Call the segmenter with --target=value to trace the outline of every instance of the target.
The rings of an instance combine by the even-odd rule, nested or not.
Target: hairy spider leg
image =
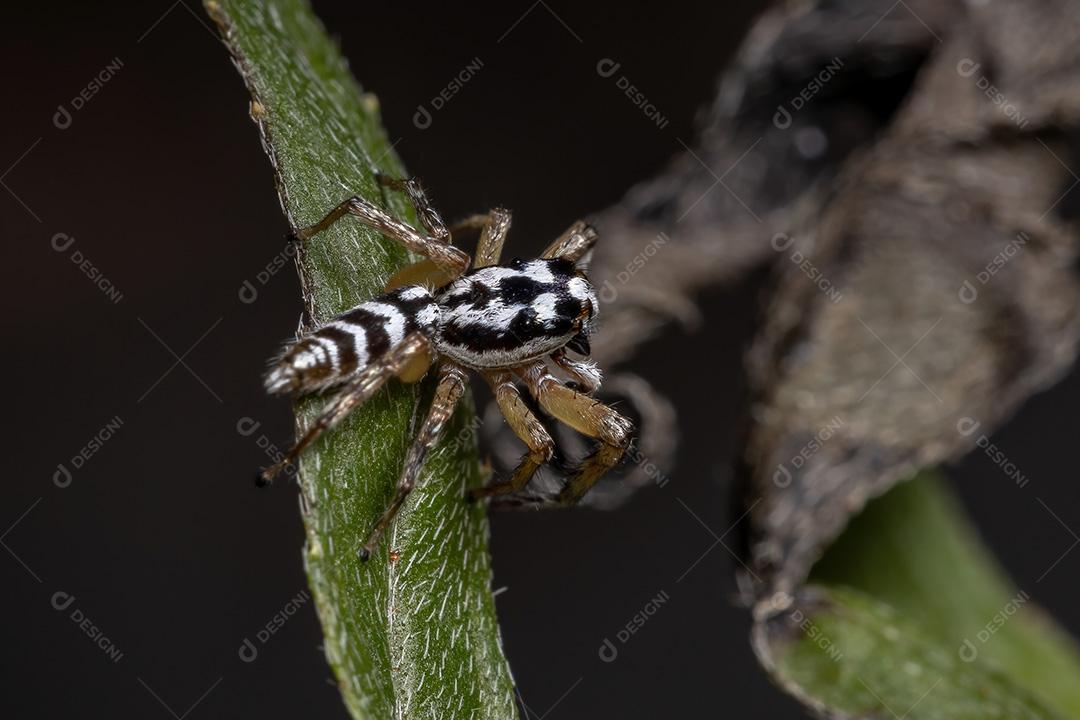
[[[448,229],[438,212],[431,204],[418,181],[413,178],[396,179],[378,172],[375,179],[382,185],[407,195],[415,209],[419,218],[432,237],[450,244],[457,233],[474,229],[481,229],[480,244],[473,263],[474,268],[496,263],[510,223],[510,212],[497,208],[486,214],[473,215]],[[419,284],[434,289],[450,283],[461,273],[448,273],[446,269],[430,259],[425,259],[404,268],[391,277],[386,286],[388,290],[406,285]],[[491,253],[485,253],[484,248],[493,246],[495,259],[492,263],[484,260]]]
[[[399,179],[380,173],[376,173],[375,178],[378,183],[393,190],[404,193],[408,198],[413,206],[423,226],[433,238],[447,243],[451,243],[451,235],[439,213],[430,202],[418,181],[414,178]]]
[[[595,228],[580,219],[573,224],[544,250],[540,257],[544,259],[565,258],[581,265],[588,263],[586,257],[596,243],[599,237]]]
[[[501,208],[494,208],[489,213],[472,215],[450,226],[451,239],[461,233],[476,230],[481,232],[472,267],[479,268],[497,264],[511,223],[511,212]],[[455,279],[430,260],[425,259],[406,267],[394,274],[388,282],[386,288],[388,290],[408,285],[422,285],[433,290],[447,285]]]
[[[433,291],[452,282],[457,277],[440,268],[430,260],[424,259],[406,266],[392,275],[385,286],[387,291],[407,286],[420,285]]]
[[[573,388],[589,395],[595,393],[601,385],[602,375],[600,368],[596,363],[590,360],[573,360],[566,355],[565,349],[560,349],[549,355],[553,362],[570,377],[575,384]]]
[[[541,465],[549,461],[554,454],[555,444],[551,436],[525,403],[509,371],[498,370],[482,373],[492,388],[498,405],[512,430],[528,446],[528,451],[522,458],[508,481],[495,481],[482,488],[473,489],[469,494],[473,499],[506,494],[521,491],[527,485]]]
[[[559,494],[553,497],[533,497],[508,498],[504,505],[519,505],[530,503],[552,506],[564,506],[576,504],[605,473],[618,464],[630,443],[632,426],[630,421],[596,399],[567,387],[550,374],[544,362],[535,362],[515,370],[543,410],[561,422],[586,435],[600,440],[599,446],[581,462],[573,475]]]
[[[296,231],[294,236],[299,240],[304,241],[334,224],[347,214],[351,214],[382,234],[398,242],[410,251],[421,255],[430,260],[451,279],[456,278],[465,272],[469,265],[469,255],[447,243],[449,232],[443,227],[441,236],[423,235],[409,225],[389,215],[385,211],[359,196],[352,196],[333,209],[323,218],[314,224]],[[419,213],[425,224],[433,221],[430,213]],[[432,224],[437,232],[440,226]]]
[[[530,448],[507,482],[494,482],[471,493],[474,498],[506,495],[522,491],[542,464],[550,460],[554,451],[554,442],[547,431],[525,404],[508,371],[492,371],[484,374],[495,392],[497,403],[515,434]],[[602,445],[590,458],[586,459],[557,502],[564,504],[577,502],[606,470],[616,465],[624,452],[630,423],[606,407],[591,412],[592,420],[585,423],[569,422],[541,403],[540,405],[564,422],[592,437],[601,437]],[[579,264],[599,239],[596,230],[579,220],[555,240],[543,254],[545,258],[563,258]],[[595,362],[571,360],[562,348],[549,356],[572,380],[587,395],[600,387],[601,373]],[[538,387],[549,381],[559,382],[547,374],[543,364],[535,364],[533,370],[542,369],[545,375]],[[489,253],[493,263],[498,262],[502,239]],[[581,337],[577,348],[588,353],[587,339]],[[566,406],[557,397],[547,400],[549,405]],[[574,393],[574,388],[562,388],[555,394]],[[482,235],[478,256],[484,248],[484,239]],[[534,396],[540,401],[541,391],[535,391]],[[617,431],[609,432],[606,428],[615,426]],[[484,216],[474,216],[477,223]],[[605,418],[609,414],[615,418]]]
[[[486,267],[499,264],[502,249],[511,225],[512,216],[510,211],[503,208],[493,208],[487,214],[475,215],[456,224],[454,231],[467,229],[480,228],[480,235],[473,262],[473,268]]]
[[[434,446],[452,415],[467,386],[467,376],[464,368],[446,360],[440,368],[440,377],[430,409],[407,455],[402,473],[393,498],[387,509],[377,521],[359,553],[360,560],[368,560],[382,536],[415,486],[428,451]]]
[[[299,454],[325,431],[334,427],[355,408],[364,403],[391,378],[404,374],[408,375],[419,359],[428,361],[433,353],[431,343],[422,332],[412,332],[383,356],[376,359],[345,384],[302,436],[282,457],[279,461],[263,470],[259,477],[260,484],[269,484],[286,465],[294,463]]]

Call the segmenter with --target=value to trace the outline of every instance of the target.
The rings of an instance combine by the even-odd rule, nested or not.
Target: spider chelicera
[[[351,197],[330,211],[321,221],[294,233],[298,242],[307,240],[349,214],[426,259],[405,268],[391,278],[386,293],[341,314],[288,346],[265,377],[268,392],[306,394],[339,387],[329,405],[281,459],[259,475],[265,485],[323,432],[331,428],[393,377],[409,383],[418,381],[436,364],[439,379],[432,404],[406,457],[396,493],[359,553],[366,560],[415,485],[426,454],[435,444],[467,387],[467,368],[477,371],[490,385],[504,417],[528,450],[508,480],[470,491],[473,498],[501,496],[539,505],[570,505],[579,501],[600,477],[619,462],[630,442],[632,423],[591,396],[600,385],[601,374],[594,362],[569,358],[567,349],[586,357],[590,351],[588,339],[597,310],[597,299],[583,269],[598,237],[593,227],[577,221],[535,260],[498,263],[512,217],[504,208],[473,216],[448,229],[414,179],[398,180],[377,174],[380,184],[408,195],[427,234],[422,233],[360,197]],[[600,441],[595,451],[582,461],[558,494],[531,497],[520,494],[540,466],[552,459],[554,440],[522,399],[517,382],[521,382],[545,412],[576,430]],[[450,243],[454,233],[480,230],[475,260]],[[552,373],[552,366],[568,379],[562,381]]]

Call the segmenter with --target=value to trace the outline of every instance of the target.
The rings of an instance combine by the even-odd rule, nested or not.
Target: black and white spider
[[[498,264],[512,217],[503,208],[470,217],[449,230],[414,180],[398,180],[379,175],[379,183],[408,195],[426,231],[426,235],[358,196],[347,199],[318,222],[295,233],[297,241],[305,241],[349,214],[426,258],[391,277],[386,293],[343,313],[286,348],[265,377],[268,392],[305,394],[340,386],[332,401],[278,463],[264,470],[259,478],[266,484],[324,431],[333,427],[393,377],[415,383],[436,363],[440,377],[430,409],[408,453],[394,498],[373,529],[359,555],[366,560],[417,481],[426,453],[433,447],[467,387],[467,369],[477,370],[491,386],[503,416],[529,449],[508,480],[473,490],[472,497],[502,496],[523,490],[540,466],[551,459],[556,444],[525,403],[515,382],[520,381],[545,412],[578,431],[600,441],[596,450],[583,461],[557,495],[532,499],[545,504],[566,505],[577,503],[597,480],[623,457],[631,438],[632,423],[590,395],[600,386],[601,374],[594,362],[567,357],[566,348],[586,357],[590,351],[588,337],[598,309],[596,295],[582,268],[598,236],[594,229],[579,220],[557,239],[536,260]],[[465,230],[480,230],[475,260],[451,244],[452,234]],[[549,361],[569,380],[564,382],[552,374]]]

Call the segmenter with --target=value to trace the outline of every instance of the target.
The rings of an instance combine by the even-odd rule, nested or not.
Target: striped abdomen
[[[267,390],[272,393],[313,392],[341,383],[379,358],[411,333],[418,331],[430,334],[437,325],[440,311],[429,291],[422,286],[407,286],[389,292],[373,300],[363,303],[340,315],[287,348],[268,373],[265,380]]]

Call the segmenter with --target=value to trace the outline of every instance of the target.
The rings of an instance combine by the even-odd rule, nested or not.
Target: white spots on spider
[[[407,317],[395,306],[385,302],[372,301],[361,305],[368,311],[384,319],[383,327],[389,336],[391,347],[397,345],[405,338]]]
[[[515,271],[540,283],[555,283],[561,279],[552,272],[552,265],[550,261],[544,260],[533,260],[522,264],[520,271]]]
[[[288,391],[292,386],[292,379],[294,375],[293,369],[289,366],[280,363],[271,369],[265,378],[265,388],[270,393],[283,393]]]
[[[397,291],[399,300],[408,302],[425,301],[413,315],[414,324],[426,332],[434,329],[440,318],[440,310],[433,295],[426,287],[418,285],[404,287]]]
[[[552,323],[556,319],[558,314],[556,308],[557,296],[552,293],[545,293],[538,296],[529,306],[533,311],[537,313],[537,321],[545,325]]]
[[[591,317],[595,317],[599,309],[597,298],[593,289],[590,283],[582,277],[576,276],[566,284],[571,295],[575,298],[583,301],[587,301],[591,307]]]
[[[441,304],[471,295],[474,283],[480,284],[497,296],[500,292],[500,283],[504,280],[527,279],[544,286],[567,281],[565,276],[556,276],[552,271],[550,260],[534,260],[515,266],[491,266],[482,268],[466,274],[454,281],[439,297]]]
[[[541,259],[525,262],[516,261],[518,265],[498,265],[485,267],[472,272],[456,280],[442,297],[453,294],[464,286],[467,294],[468,284],[463,282],[468,278],[477,280],[493,288],[497,286],[502,279],[526,277],[540,283],[547,284],[558,282],[559,278],[551,270],[552,261]]]
[[[357,357],[357,367],[366,366],[370,358],[368,335],[367,329],[358,324],[336,321],[325,326],[340,330],[353,338],[353,348]],[[329,346],[334,347],[334,368],[340,368],[337,343],[325,338],[320,338],[314,334],[311,339],[316,339]]]
[[[426,298],[432,298],[431,293],[424,287],[420,285],[412,285],[410,286],[405,286],[399,291],[398,296],[401,300],[411,301]]]
[[[439,323],[441,315],[439,305],[432,303],[423,307],[416,315],[416,324],[420,327],[430,331]]]
[[[501,328],[507,326],[524,306],[518,305],[507,306],[500,300],[493,300],[483,307],[479,307],[469,304],[457,307],[443,308],[441,315],[441,321],[445,324],[484,326]]]
[[[325,338],[313,337],[312,340],[311,350],[313,355],[322,355],[318,359],[312,358],[313,362],[329,364],[336,367],[339,361],[338,348],[336,344]]]
[[[486,306],[478,307],[467,305],[444,309],[442,313],[442,323],[463,326],[472,326],[507,331],[510,325],[522,310],[531,309],[535,314],[535,323],[546,327],[551,325],[558,317],[556,307],[557,297],[551,293],[545,293],[537,296],[530,304],[516,303],[508,303],[502,298],[493,299]]]

